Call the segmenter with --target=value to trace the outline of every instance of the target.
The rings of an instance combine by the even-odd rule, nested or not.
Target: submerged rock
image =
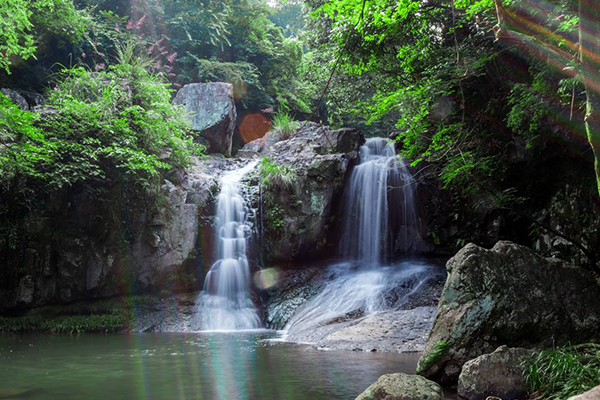
[[[559,260],[542,258],[529,248],[501,240],[490,251],[470,243],[447,262],[448,277],[439,304],[433,328],[418,366],[418,372],[424,376],[446,383],[456,383],[463,365],[468,361],[493,350],[502,345],[518,347],[547,346],[594,341],[600,339],[600,308],[589,305],[600,304],[600,287],[592,275],[583,269],[569,265]]]
[[[176,95],[173,102],[183,106],[190,113],[189,118],[194,130],[200,132],[200,136],[206,140],[209,153],[221,153],[228,156],[232,153],[232,140],[236,124],[236,110],[233,98],[233,87],[231,83],[212,82],[210,83],[197,83],[185,85]]]
[[[527,357],[531,356],[533,351],[521,348],[509,348],[501,345],[495,352],[480,356],[464,364],[459,378],[457,390],[458,395],[468,400],[484,400],[491,396],[498,397],[504,400],[521,399],[527,398],[528,388],[524,375],[524,368],[523,364]]]
[[[442,400],[442,388],[436,383],[416,375],[409,375],[402,373],[396,373],[382,376],[354,400]]]

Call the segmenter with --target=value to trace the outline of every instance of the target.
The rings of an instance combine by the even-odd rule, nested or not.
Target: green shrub
[[[526,361],[526,379],[531,391],[537,394],[539,398],[554,399],[565,399],[584,392],[600,384],[600,344],[585,344],[576,346],[567,346],[557,349],[548,349],[537,352],[532,358]]]
[[[296,173],[292,167],[288,166],[283,166],[271,161],[268,157],[264,157],[260,163],[260,174],[262,179],[261,181],[264,186],[269,187],[287,189],[291,189],[297,178]]]
[[[126,44],[119,49],[119,64],[111,66],[105,71],[95,72],[79,67],[64,70],[59,74],[57,87],[49,92],[47,104],[53,111],[42,115],[19,110],[3,95],[0,99],[0,140],[5,144],[0,155],[0,170],[3,183],[17,175],[42,181],[49,189],[57,189],[83,182],[119,182],[145,188],[155,186],[162,172],[171,168],[189,165],[191,152],[202,152],[202,148],[193,143],[189,126],[180,107],[171,104],[171,91],[162,75],[151,72],[149,59],[135,50],[135,44]]]

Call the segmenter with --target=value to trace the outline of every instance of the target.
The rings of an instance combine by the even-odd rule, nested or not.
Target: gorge
[[[596,400],[600,391],[600,41],[600,8],[580,0],[501,1],[341,0],[0,0],[0,399],[407,400]]]

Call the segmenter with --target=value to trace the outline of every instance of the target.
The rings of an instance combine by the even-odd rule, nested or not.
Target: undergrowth
[[[533,357],[526,361],[526,379],[531,391],[536,398],[553,399],[566,399],[570,397],[587,391],[600,384],[600,344],[583,344],[575,346],[567,346],[556,349],[546,349],[535,353]]]
[[[130,326],[135,317],[134,311],[137,305],[151,303],[156,301],[153,297],[145,296],[135,296],[131,297],[106,299],[92,302],[80,302],[63,305],[53,305],[36,308],[19,317],[0,317],[0,332],[7,333],[44,332],[56,334],[95,333],[106,333],[122,331]]]

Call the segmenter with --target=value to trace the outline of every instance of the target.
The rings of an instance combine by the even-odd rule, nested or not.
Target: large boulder
[[[199,132],[201,138],[205,139],[209,153],[221,153],[228,156],[232,153],[232,140],[236,124],[236,110],[233,97],[233,87],[230,83],[212,82],[210,83],[198,83],[185,85],[176,95],[173,102],[183,106],[189,113],[189,118],[194,130]]]
[[[457,390],[458,395],[468,400],[484,400],[490,396],[498,397],[504,400],[521,399],[527,398],[528,388],[524,375],[524,361],[533,354],[531,350],[520,348],[510,348],[502,346],[492,353],[483,355],[467,362],[463,367],[459,378]]]
[[[416,375],[409,375],[402,373],[395,373],[381,376],[378,380],[357,397],[355,400],[441,400],[443,392],[440,386],[436,383]]]
[[[347,175],[358,158],[357,150],[365,140],[359,130],[351,129],[342,129],[336,130],[313,123],[304,123],[291,138],[273,143],[266,142],[266,148],[256,148],[253,141],[241,150],[260,151],[268,160],[269,164],[278,166],[279,171],[286,173],[289,185],[274,178],[263,180],[262,198],[257,200],[263,204],[260,206],[263,235],[262,249],[267,262],[297,261],[316,258],[324,254],[332,242],[334,220],[345,185]]]
[[[446,384],[456,383],[462,367],[466,362],[479,356],[491,352],[501,345],[520,347],[547,346],[595,341],[600,340],[600,308],[591,306],[600,303],[600,287],[594,277],[584,269],[569,265],[560,260],[543,258],[524,246],[501,240],[490,251],[470,243],[447,262],[448,277],[438,307],[436,318],[425,349],[418,366],[418,373]]]

